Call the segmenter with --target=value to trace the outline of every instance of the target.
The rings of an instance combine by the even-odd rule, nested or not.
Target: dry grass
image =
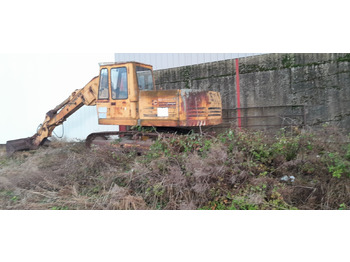
[[[147,154],[139,156],[134,152],[128,152],[111,147],[86,149],[82,143],[72,143],[52,142],[50,146],[41,148],[36,151],[18,152],[11,158],[6,157],[4,150],[0,151],[0,209],[110,209],[124,210],[167,209],[330,209],[347,209],[350,205],[350,148],[347,136],[335,129],[324,129],[316,133],[298,134],[294,136],[277,135],[273,137],[260,133],[230,131],[218,137],[185,136],[158,140]],[[293,181],[280,179],[284,177],[294,177]]]
[[[118,175],[123,169],[116,160],[114,150],[103,151],[98,149],[94,150],[87,150],[84,145],[79,143],[73,144],[58,144],[53,143],[49,148],[42,148],[34,152],[18,152],[11,158],[2,157],[2,163],[0,171],[0,187],[1,195],[0,208],[5,209],[146,209],[147,207],[140,198],[131,195],[124,189],[117,186],[115,180]]]

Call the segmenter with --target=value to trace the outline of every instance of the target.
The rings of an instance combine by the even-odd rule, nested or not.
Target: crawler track
[[[106,145],[111,145],[122,148],[135,148],[138,152],[142,152],[148,150],[152,144],[157,138],[161,136],[166,137],[170,137],[175,135],[175,133],[151,132],[129,131],[111,131],[107,132],[99,132],[90,134],[86,139],[85,144],[89,149],[93,145],[101,146]],[[108,138],[112,136],[119,136],[119,138],[113,141]]]

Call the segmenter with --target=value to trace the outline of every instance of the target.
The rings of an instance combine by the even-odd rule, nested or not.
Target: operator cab
[[[154,90],[154,83],[152,71],[152,66],[135,62],[124,62],[120,63],[100,63],[100,79],[98,96],[98,100],[105,100],[110,98],[109,94],[111,94],[112,99],[127,99],[130,92],[128,92],[128,81],[128,76],[133,75],[134,71],[135,72],[138,90],[147,90],[149,91]]]
[[[98,94],[97,104],[98,112],[99,124],[113,125],[117,122],[123,125],[137,125],[138,111],[139,91],[150,91],[155,89],[152,67],[153,66],[136,62],[122,62],[118,63],[100,63],[100,74]]]

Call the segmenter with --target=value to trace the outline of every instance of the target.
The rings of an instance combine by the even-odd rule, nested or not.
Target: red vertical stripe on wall
[[[240,88],[239,71],[239,59],[236,59],[236,97],[237,101],[236,106],[237,110],[238,126],[240,130],[241,128],[241,121],[240,98]]]

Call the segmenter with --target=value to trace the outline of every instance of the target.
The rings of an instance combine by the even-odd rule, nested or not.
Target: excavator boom
[[[74,92],[66,99],[61,103],[51,110],[47,112],[44,122],[40,125],[36,134],[31,137],[14,140],[7,141],[6,146],[6,150],[8,155],[12,155],[15,151],[30,150],[36,149],[43,144],[46,138],[50,137],[53,131],[57,126],[61,124],[71,115],[84,105],[92,106],[96,104],[99,80],[99,76],[96,76],[86,85],[81,89],[79,89]]]

